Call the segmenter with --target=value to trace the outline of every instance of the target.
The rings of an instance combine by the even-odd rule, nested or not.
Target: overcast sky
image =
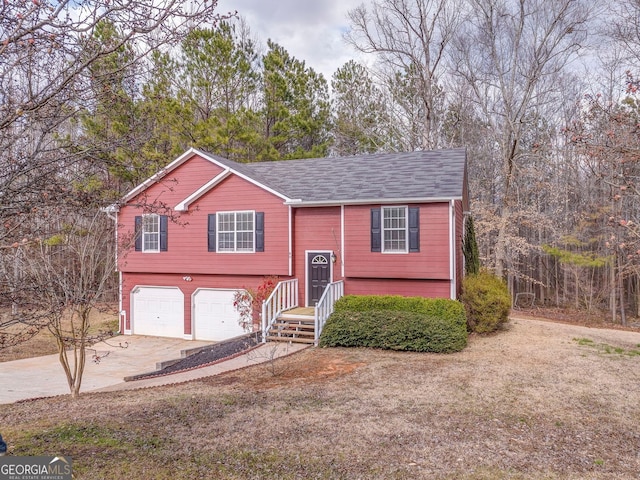
[[[218,0],[218,13],[237,10],[239,15],[245,18],[253,35],[266,46],[267,39],[271,39],[280,45],[293,56],[318,72],[323,74],[329,83],[335,70],[351,59],[357,58],[358,54],[345,44],[342,35],[348,28],[347,12],[360,4],[364,0]]]

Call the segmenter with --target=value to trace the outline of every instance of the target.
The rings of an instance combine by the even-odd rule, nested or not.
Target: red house
[[[344,294],[395,294],[411,296],[458,298],[463,270],[462,240],[464,215],[468,208],[465,149],[458,149],[239,164],[192,148],[125,196],[112,211],[117,212],[121,292],[120,327],[123,333],[211,340],[220,340],[243,334],[232,299],[237,289],[257,287],[265,276],[276,276],[283,281],[263,310],[265,336],[281,311],[294,306],[314,307],[320,300],[316,337],[336,297]]]

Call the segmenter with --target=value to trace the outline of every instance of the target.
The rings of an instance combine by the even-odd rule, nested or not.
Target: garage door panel
[[[194,330],[195,338],[199,340],[209,340],[220,341],[235,337],[246,333],[239,323],[240,318],[239,314],[233,305],[233,301],[236,290],[210,289],[200,289],[194,295]]]
[[[133,302],[133,319],[132,330],[133,334],[181,338],[184,334],[184,296],[178,288],[148,287],[140,287],[132,294]]]

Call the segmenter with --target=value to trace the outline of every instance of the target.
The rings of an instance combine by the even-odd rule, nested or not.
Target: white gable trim
[[[236,170],[206,153],[194,148],[190,148],[167,166],[151,177],[136,187],[124,196],[122,202],[126,203],[149,187],[163,178],[176,168],[183,164],[193,156],[197,155],[227,171],[236,175],[266,191],[282,199],[286,202],[291,202],[290,198],[257,181],[250,177]],[[198,198],[205,194],[218,183],[212,180],[206,184],[208,188],[202,187],[184,200],[177,206],[181,206],[189,199],[191,199],[186,206],[195,199],[190,198],[197,194]]]
[[[188,197],[174,207],[174,210],[179,211],[188,211],[189,205],[199,198],[231,174],[230,170],[227,168],[211,180],[201,187]]]
[[[161,170],[126,194],[123,198],[123,203],[127,202],[145,190],[152,185],[160,180],[173,170],[184,163],[190,158],[196,154],[201,154],[196,150],[191,148]]]
[[[228,168],[232,173],[254,185],[280,198],[285,201],[285,205],[289,203],[291,199],[285,195],[257,181],[252,178],[237,171],[232,168]]]

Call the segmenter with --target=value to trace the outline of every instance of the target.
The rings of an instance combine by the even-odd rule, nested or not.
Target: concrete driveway
[[[125,377],[155,371],[157,363],[181,358],[181,351],[209,345],[213,342],[142,336],[119,336],[97,344],[87,351],[87,360],[80,392],[97,390],[123,383]],[[0,404],[11,403],[25,399],[69,394],[69,389],[64,372],[56,354],[0,363]]]

